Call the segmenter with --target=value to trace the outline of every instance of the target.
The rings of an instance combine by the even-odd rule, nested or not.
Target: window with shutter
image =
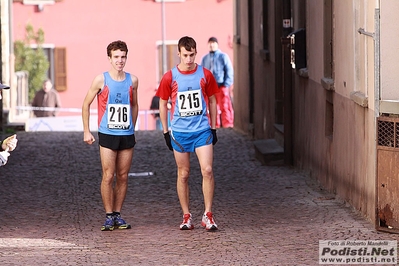
[[[63,91],[67,90],[67,77],[66,56],[66,48],[64,47],[57,47],[55,48],[54,49],[54,79],[55,89],[58,91]]]
[[[66,47],[57,47],[53,44],[43,44],[42,48],[47,57],[49,64],[49,68],[47,73],[47,77],[53,81],[54,87],[57,91],[63,91],[67,90],[67,70]],[[29,46],[33,49],[37,49],[37,44],[32,44]]]

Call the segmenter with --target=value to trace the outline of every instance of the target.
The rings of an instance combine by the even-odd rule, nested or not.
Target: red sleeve
[[[204,73],[204,75],[207,82],[205,89],[205,92],[207,95],[209,97],[215,94],[219,91],[218,85],[213,75],[208,69],[204,68],[203,67]]]
[[[169,100],[169,99],[171,95],[171,91],[172,75],[171,71],[169,70],[170,71],[166,72],[162,78],[157,91],[156,93],[156,97],[157,96],[164,100]]]

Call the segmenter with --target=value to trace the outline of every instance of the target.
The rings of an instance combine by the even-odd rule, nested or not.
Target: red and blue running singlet
[[[108,72],[104,72],[104,88],[97,94],[98,106],[98,132],[105,134],[122,136],[123,135],[130,135],[134,134],[134,129],[131,106],[133,94],[132,80],[130,73],[125,73],[125,80],[121,81],[116,81],[112,79]]]
[[[157,92],[158,96],[165,100],[171,99],[172,106],[171,109],[171,116],[170,118],[172,131],[181,132],[201,131],[210,128],[208,113],[208,97],[216,93],[218,89],[217,85],[211,72],[198,64],[196,68],[192,71],[182,72],[176,67],[167,72],[164,77]]]

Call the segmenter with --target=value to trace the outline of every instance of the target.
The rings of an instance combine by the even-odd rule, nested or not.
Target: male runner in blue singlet
[[[195,152],[199,161],[203,178],[202,182],[205,210],[200,224],[208,230],[214,230],[218,229],[212,213],[212,206],[214,193],[213,156],[213,145],[217,143],[216,126],[217,105],[215,95],[218,91],[218,86],[212,73],[207,69],[195,63],[195,58],[197,53],[195,39],[185,36],[180,39],[178,43],[178,55],[180,58],[180,63],[163,76],[156,94],[160,99],[159,111],[166,143],[169,149],[174,151],[174,155],[178,170],[177,183],[177,192],[183,214],[183,221],[180,226],[180,230],[189,230],[194,228],[192,221],[192,216],[189,209],[189,188],[188,183],[190,168],[190,153]],[[171,132],[168,131],[167,115],[168,111],[167,105],[170,98],[171,100],[171,109],[170,122]]]
[[[134,130],[138,115],[138,101],[137,97],[138,83],[138,78],[128,73],[123,70],[127,60],[128,49],[126,43],[122,41],[116,41],[109,44],[107,48],[107,53],[111,66],[109,71],[102,73],[95,77],[89,90],[84,100],[82,108],[82,115],[84,134],[84,141],[90,145],[96,140],[91,133],[89,124],[90,106],[96,96],[98,103],[98,132],[102,170],[101,194],[106,215],[106,219],[101,229],[103,231],[111,231],[115,228],[120,229],[130,229],[131,225],[125,222],[120,213],[126,195],[128,183],[128,174],[132,161],[135,142]]]

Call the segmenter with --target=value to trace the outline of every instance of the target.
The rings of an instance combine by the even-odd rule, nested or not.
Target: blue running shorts
[[[172,145],[173,149],[179,152],[194,152],[196,148],[212,144],[213,138],[213,136],[210,128],[203,131],[197,132],[178,132],[172,131],[171,134]]]

